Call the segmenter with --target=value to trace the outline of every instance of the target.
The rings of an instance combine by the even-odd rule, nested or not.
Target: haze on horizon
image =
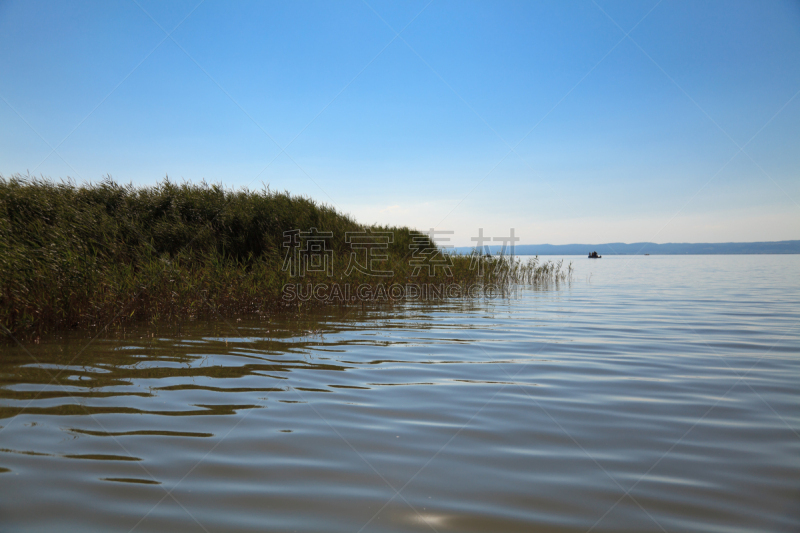
[[[778,241],[800,238],[800,3],[791,0],[694,2],[669,0],[638,2],[592,0],[563,3],[418,1],[393,3],[370,0],[334,4],[301,0],[228,4],[214,0],[161,3],[149,0],[66,3],[10,0],[0,4],[0,174],[7,177],[16,173],[97,182],[108,174],[121,183],[152,184],[164,178],[291,191],[334,206],[362,221],[455,231],[451,244],[468,245],[480,226],[488,236],[505,236],[513,226],[521,244],[549,243]]]

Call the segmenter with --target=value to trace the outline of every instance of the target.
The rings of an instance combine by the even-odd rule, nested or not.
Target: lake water
[[[396,307],[337,309],[303,319],[291,316],[184,324],[182,328],[136,328],[90,340],[78,334],[28,345],[0,347],[0,531],[327,531],[483,531],[487,532],[690,531],[695,532],[800,531],[800,256],[574,257],[574,282],[541,290],[524,289],[511,299],[410,303]]]

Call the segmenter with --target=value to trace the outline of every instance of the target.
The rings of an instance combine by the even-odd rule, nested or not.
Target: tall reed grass
[[[0,323],[6,332],[16,336],[37,335],[62,328],[100,327],[131,320],[174,321],[198,316],[269,312],[289,304],[280,299],[283,286],[297,280],[283,269],[286,251],[284,231],[314,228],[334,235],[327,243],[334,257],[332,277],[320,272],[306,274],[302,282],[397,283],[437,281],[424,271],[415,278],[409,261],[414,232],[406,227],[365,226],[331,208],[306,198],[275,191],[230,190],[219,185],[164,182],[152,187],[123,186],[108,179],[95,185],[78,185],[16,175],[8,178],[0,177]],[[451,257],[452,275],[446,283],[491,285],[505,289],[515,284],[548,284],[568,281],[572,268],[564,269],[560,263],[541,262],[537,259],[525,262],[513,257],[487,258],[476,254]],[[372,277],[356,271],[344,276],[352,250],[344,235],[363,230],[392,232],[394,237],[384,252],[389,256],[382,269],[395,272],[390,279]],[[482,277],[475,267],[480,261],[485,266]]]

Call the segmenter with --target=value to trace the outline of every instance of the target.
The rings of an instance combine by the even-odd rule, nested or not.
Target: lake
[[[335,308],[301,317],[288,315],[112,331],[94,340],[78,332],[20,347],[3,345],[0,363],[0,531],[325,531],[329,532],[472,531],[498,532],[681,531],[703,532],[800,531],[800,256],[642,256],[570,257],[576,272],[571,284],[519,290],[509,298],[414,302],[394,306]]]

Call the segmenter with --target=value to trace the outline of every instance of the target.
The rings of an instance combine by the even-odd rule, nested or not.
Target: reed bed
[[[525,260],[515,256],[490,256],[482,255],[478,250],[474,250],[468,257],[473,265],[475,261],[483,261],[485,274],[482,282],[504,287],[519,285],[535,285],[540,286],[553,284],[566,283],[572,279],[573,269],[571,263],[564,267],[563,260],[555,261],[543,261],[538,256]]]
[[[300,305],[285,299],[284,288],[289,283],[319,284],[323,283],[376,284],[440,283],[508,289],[518,284],[545,285],[569,281],[572,268],[535,258],[525,262],[515,257],[449,256],[451,276],[424,271],[414,274],[411,258],[415,232],[406,227],[365,226],[327,206],[286,192],[234,190],[211,184],[177,184],[166,180],[153,187],[123,186],[108,179],[96,184],[78,185],[69,181],[57,182],[17,175],[7,178],[0,176],[0,324],[6,333],[16,337],[34,336],[64,328],[101,328],[130,321],[173,322],[204,316],[224,317],[244,313],[265,314]],[[326,272],[309,272],[299,280],[286,266],[285,231],[312,228],[333,234],[327,241],[333,268]],[[377,278],[357,271],[345,273],[353,248],[345,239],[347,232],[391,232],[393,238],[383,251],[388,256],[381,269],[394,272],[390,277]],[[312,301],[302,304],[307,307],[326,302]],[[429,239],[424,245],[436,249]]]

